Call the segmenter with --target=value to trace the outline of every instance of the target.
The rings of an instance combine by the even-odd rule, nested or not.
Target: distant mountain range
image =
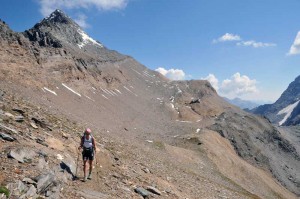
[[[264,115],[265,116],[273,123],[275,123],[281,126],[298,125],[300,124],[300,76],[298,76],[293,82],[289,84],[288,88],[284,91],[280,97],[275,103],[271,104],[266,104],[258,107],[250,111],[256,114]]]
[[[241,108],[242,109],[253,109],[259,106],[260,105],[264,104],[262,103],[260,103],[248,100],[244,100],[240,98],[228,99],[230,98],[223,97],[226,101],[232,104]]]

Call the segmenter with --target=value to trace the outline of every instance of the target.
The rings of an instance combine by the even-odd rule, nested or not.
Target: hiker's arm
[[[81,142],[79,147],[77,148],[79,149],[83,148],[83,139],[81,137]]]
[[[94,150],[95,154],[96,152],[96,146],[95,139],[93,137],[92,142]]]

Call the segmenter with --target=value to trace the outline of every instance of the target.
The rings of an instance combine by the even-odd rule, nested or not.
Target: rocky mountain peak
[[[297,76],[294,81],[290,83],[288,87],[282,94],[278,100],[273,104],[263,105],[256,108],[252,110],[253,113],[260,114],[266,116],[271,122],[276,123],[280,125],[296,125],[300,124],[300,76]]]
[[[55,10],[55,11],[51,13],[48,17],[44,18],[40,23],[41,24],[70,24],[78,26],[73,20],[62,11],[58,9]]]
[[[38,42],[40,46],[49,46],[59,48],[69,46],[66,48],[71,48],[76,51],[80,50],[83,48],[90,54],[95,54],[99,53],[99,49],[103,48],[103,45],[89,36],[82,30],[80,26],[62,11],[57,9],[39,23],[38,23],[32,28],[24,32],[25,37],[29,38],[30,41]]]

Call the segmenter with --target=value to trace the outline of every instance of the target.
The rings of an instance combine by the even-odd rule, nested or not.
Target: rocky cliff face
[[[231,105],[218,96],[210,84],[203,80],[179,81],[170,81],[156,72],[148,69],[130,57],[108,49],[104,45],[88,36],[80,27],[61,11],[57,10],[25,33],[15,33],[4,23],[0,22],[0,89],[9,94],[1,109],[4,115],[2,120],[6,127],[24,132],[13,136],[20,140],[25,134],[26,140],[20,142],[20,147],[26,148],[27,144],[36,146],[36,136],[40,135],[43,139],[38,141],[38,149],[42,148],[50,154],[48,173],[53,180],[59,175],[57,166],[61,163],[56,157],[60,149],[51,147],[51,138],[55,138],[55,143],[60,143],[68,149],[66,156],[76,159],[76,151],[67,145],[76,146],[76,132],[88,127],[93,128],[96,137],[106,156],[101,156],[105,178],[96,178],[109,187],[98,187],[95,180],[84,187],[92,188],[98,198],[104,191],[108,198],[119,198],[124,195],[129,198],[140,197],[133,192],[136,188],[149,186],[154,183],[163,191],[161,198],[213,198],[218,197],[241,198],[296,198],[291,192],[299,194],[299,151],[292,139],[287,139],[265,119],[245,112]],[[35,128],[36,116],[24,115],[26,122],[21,123],[5,117],[13,112],[15,102],[13,97],[22,99],[22,110],[35,104],[31,109],[39,110],[49,118],[57,117],[68,118],[68,121],[62,123],[62,118],[49,121],[50,129],[46,126]],[[73,190],[83,185],[67,180],[63,185],[68,189],[61,196],[74,198],[80,194],[80,190]],[[38,162],[38,156],[34,155],[33,162],[18,167],[27,170]],[[9,152],[12,144],[5,141],[1,151]],[[67,131],[71,139],[67,142],[60,131]],[[34,193],[45,196],[49,190],[44,189]],[[283,186],[279,185],[271,176],[275,177]],[[7,161],[7,156],[1,156],[3,161]],[[12,169],[4,175],[12,174]],[[24,175],[17,177],[23,180]],[[51,129],[57,132],[52,134]],[[9,159],[11,165],[13,160]]]
[[[263,115],[270,119],[270,121],[279,125],[296,125],[300,124],[300,111],[299,113],[300,105],[300,76],[298,76],[288,87],[274,104],[269,104],[261,106],[258,107],[252,110],[253,113]]]

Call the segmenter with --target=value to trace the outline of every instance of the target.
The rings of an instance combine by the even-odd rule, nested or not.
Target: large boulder
[[[8,157],[10,158],[14,158],[15,159],[19,162],[22,163],[27,162],[27,163],[32,161],[32,160],[36,155],[36,154],[33,150],[25,148],[18,148],[13,150],[12,150],[8,153]]]
[[[40,175],[35,178],[35,179],[37,183],[37,193],[42,194],[40,193],[44,193],[54,184],[55,180],[55,174],[51,172],[47,172],[49,173],[45,173]]]

